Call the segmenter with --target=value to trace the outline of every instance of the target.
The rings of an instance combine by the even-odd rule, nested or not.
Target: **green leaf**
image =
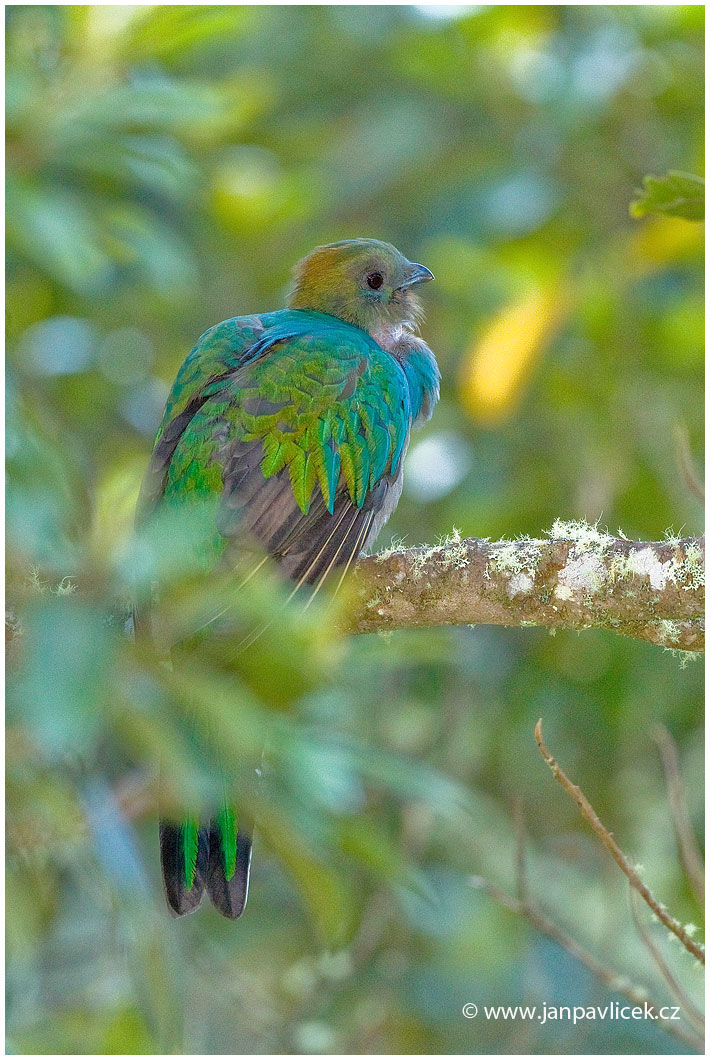
[[[660,213],[693,221],[704,221],[704,178],[678,171],[670,171],[663,177],[648,176],[644,178],[644,191],[630,204],[630,212],[632,216],[640,218],[652,213]]]
[[[283,817],[280,821],[273,815],[262,814],[260,818],[260,834],[268,847],[276,854],[296,884],[304,906],[319,937],[331,947],[341,946],[351,938],[356,921],[356,910],[352,879],[344,869],[336,869],[316,853],[300,833]]]

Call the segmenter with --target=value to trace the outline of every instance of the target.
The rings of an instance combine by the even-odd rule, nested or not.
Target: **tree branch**
[[[557,523],[552,529],[551,538],[492,542],[485,539],[461,539],[457,533],[436,547],[396,548],[360,560],[356,568],[356,602],[350,628],[359,633],[423,626],[484,624],[575,629],[601,628],[673,649],[695,652],[704,649],[704,538],[669,539],[661,542],[639,542],[609,535],[583,522]]]
[[[535,728],[535,737],[541,754],[551,771],[555,779],[576,803],[581,813],[628,879],[630,884],[649,906],[655,916],[669,931],[675,935],[689,953],[704,965],[705,961],[704,948],[695,942],[678,920],[670,915],[666,909],[655,897],[621,849],[610,832],[603,824],[580,788],[570,780],[554,758],[544,742],[542,731],[542,720],[540,719]]]

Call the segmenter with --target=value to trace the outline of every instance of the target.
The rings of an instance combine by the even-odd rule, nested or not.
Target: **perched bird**
[[[171,391],[141,492],[138,520],[143,524],[162,504],[209,497],[215,504],[216,553],[231,561],[247,541],[257,542],[295,585],[312,584],[315,592],[334,569],[345,571],[356,556],[374,540],[396,506],[402,489],[404,458],[412,427],[429,419],[439,396],[440,374],[433,353],[415,332],[422,312],[413,288],[434,277],[426,267],[409,262],[393,245],[363,237],[318,247],[297,264],[287,309],[228,319],[205,332],[181,367]],[[251,832],[238,822],[236,808],[226,803],[211,821],[160,822],[161,861],[167,901],[174,916],[187,913],[199,906],[205,890],[223,915],[237,919],[246,904],[251,852]],[[137,613],[137,633],[147,621]]]

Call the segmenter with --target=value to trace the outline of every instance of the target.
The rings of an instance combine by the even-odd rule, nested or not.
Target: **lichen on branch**
[[[682,652],[698,652],[704,649],[704,539],[671,537],[655,542],[630,541],[620,533],[615,537],[583,521],[564,522],[557,520],[545,539],[522,538],[492,542],[486,539],[462,539],[458,531],[434,547],[396,548],[360,560],[355,572],[356,600],[351,621],[353,630],[362,633],[418,626],[489,624],[511,626],[531,626],[579,630],[601,628]]]

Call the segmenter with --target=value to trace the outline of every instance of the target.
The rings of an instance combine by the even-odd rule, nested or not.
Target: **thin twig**
[[[113,795],[126,819],[130,821],[142,820],[155,814],[159,803],[157,791],[157,771],[150,771],[146,769],[136,769],[119,778],[113,785]]]
[[[350,957],[355,969],[359,969],[367,965],[374,956],[384,937],[387,929],[392,921],[392,913],[389,898],[384,890],[379,890],[374,893],[364,911],[358,931],[349,948]]]
[[[662,724],[658,724],[652,732],[652,736],[660,751],[665,775],[672,821],[681,862],[697,902],[704,909],[705,890],[704,867],[698,844],[691,823],[680,777],[677,748],[673,739],[668,731]]]
[[[687,426],[683,423],[677,423],[674,427],[673,431],[675,446],[675,452],[678,468],[685,483],[691,493],[704,504],[705,498],[705,492],[703,484],[697,472],[690,448],[690,441]]]
[[[525,849],[526,839],[526,834],[522,803],[520,799],[516,798],[513,803],[513,813],[516,841],[516,873],[517,897],[523,903],[527,903],[528,899],[526,853]]]
[[[660,904],[640,877],[620,848],[609,831],[602,823],[581,789],[570,780],[558,764],[545,744],[542,733],[542,718],[535,727],[535,737],[541,753],[556,780],[575,801],[582,815],[600,839],[618,865],[627,877],[631,885],[641,896],[656,916],[680,941],[688,952],[704,965],[705,961],[704,949],[691,938],[680,923],[668,913],[664,906]]]
[[[524,917],[539,931],[555,942],[587,968],[612,991],[622,995],[635,1005],[642,1006],[647,1005],[659,1025],[694,1049],[703,1051],[703,1041],[674,1022],[661,1017],[656,1006],[649,1002],[649,996],[645,990],[633,984],[629,980],[601,962],[533,903],[521,901],[509,895],[496,885],[481,877],[471,877],[469,883],[484,890],[499,904],[512,912]]]
[[[661,974],[665,980],[675,1000],[685,1012],[688,1020],[698,1034],[704,1036],[705,1026],[704,1017],[697,1009],[685,991],[677,981],[665,960],[642,921],[637,907],[639,902],[638,893],[630,887],[630,895],[632,915],[636,928],[644,944],[654,960]]]

